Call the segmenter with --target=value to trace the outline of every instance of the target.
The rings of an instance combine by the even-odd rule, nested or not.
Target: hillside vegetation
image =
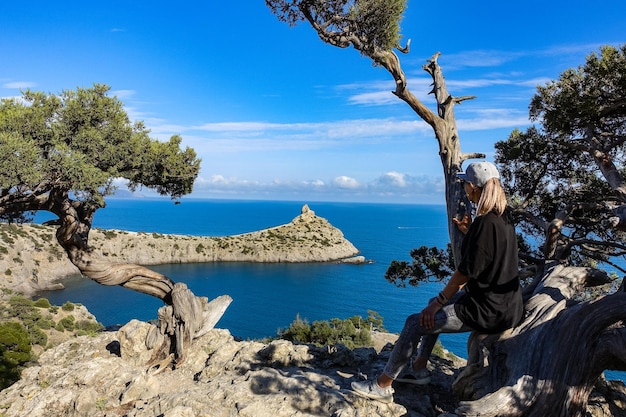
[[[361,257],[353,258],[360,251],[346,239],[341,231],[330,224],[326,219],[319,217],[305,205],[300,214],[287,224],[245,234],[219,237],[209,237],[114,230],[92,229],[88,242],[95,253],[114,262],[147,265],[199,262],[321,262],[339,261],[364,262]],[[14,224],[0,223],[0,287],[28,296],[34,296],[38,291],[62,288],[62,279],[80,272],[68,259],[55,237],[56,227],[33,224]]]

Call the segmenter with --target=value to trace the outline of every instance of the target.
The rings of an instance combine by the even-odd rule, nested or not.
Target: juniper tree
[[[471,334],[468,343],[468,364],[454,384],[455,390],[462,400],[456,411],[457,415],[506,416],[584,416],[587,410],[589,395],[605,369],[626,370],[626,292],[620,291],[589,301],[580,301],[580,294],[585,287],[610,283],[605,271],[589,266],[588,260],[609,261],[611,257],[623,255],[623,189],[624,98],[625,68],[623,64],[624,47],[619,51],[609,49],[588,59],[587,68],[565,73],[561,81],[540,89],[531,106],[531,117],[545,122],[544,128],[531,128],[524,134],[515,131],[508,140],[497,144],[498,161],[510,164],[501,167],[521,233],[531,238],[520,242],[520,272],[530,280],[524,290],[525,318],[516,328],[496,335]],[[409,41],[403,48],[399,43],[399,26],[406,3],[402,0],[265,0],[279,20],[293,26],[301,22],[308,22],[323,42],[342,48],[352,47],[388,71],[394,82],[392,93],[409,105],[416,115],[430,125],[437,141],[446,185],[445,192],[450,240],[449,250],[422,248],[413,251],[414,263],[396,262],[386,276],[399,285],[420,283],[424,278],[441,279],[451,272],[458,261],[462,236],[452,221],[469,211],[469,204],[456,176],[465,160],[485,156],[481,153],[462,153],[454,113],[454,106],[474,96],[456,97],[449,93],[435,53],[422,68],[431,76],[436,104],[432,110],[410,92],[397,52],[409,53]],[[606,390],[609,385],[601,384],[596,387]]]
[[[162,353],[169,352],[168,341],[175,343],[179,360],[183,359],[184,345],[216,321],[204,299],[193,296],[184,284],[174,282],[166,276],[139,265],[116,263],[98,256],[91,250],[88,240],[95,212],[105,206],[105,197],[114,193],[114,180],[125,179],[131,191],[143,186],[176,200],[191,192],[200,167],[200,161],[192,148],[181,149],[181,136],[172,136],[167,142],[153,139],[142,122],[131,122],[120,100],[109,95],[110,87],[100,84],[91,87],[64,91],[58,95],[28,90],[19,98],[1,99],[0,104],[0,189],[0,217],[17,220],[25,213],[45,211],[56,214],[57,239],[71,261],[83,275],[103,285],[118,285],[160,298],[170,307],[169,315],[178,314],[179,320],[171,319],[166,338],[153,337],[152,343],[162,342]],[[219,310],[225,307],[229,301],[221,299]]]

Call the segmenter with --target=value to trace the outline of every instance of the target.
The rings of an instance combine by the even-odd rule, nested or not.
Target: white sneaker
[[[352,382],[351,386],[354,392],[359,396],[387,403],[393,402],[393,395],[394,391],[391,386],[387,387],[380,387],[375,378],[374,380],[358,381]]]

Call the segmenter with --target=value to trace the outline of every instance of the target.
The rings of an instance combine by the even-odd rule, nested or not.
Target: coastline
[[[294,263],[317,262],[331,262],[362,263],[366,262],[354,245],[346,239],[341,231],[333,226],[325,219],[317,215],[305,204],[300,213],[289,223],[253,232],[231,236],[211,237],[96,229],[90,230],[89,243],[94,252],[115,263],[130,263],[148,266],[162,264],[185,263],[232,262]],[[30,297],[39,291],[62,289],[62,278],[79,274],[79,270],[70,262],[55,238],[56,227],[33,224],[18,225],[2,223],[0,227],[0,288]]]

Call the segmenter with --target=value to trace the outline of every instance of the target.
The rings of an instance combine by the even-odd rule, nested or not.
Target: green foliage
[[[618,48],[607,46],[588,56],[584,65],[564,71],[558,79],[539,87],[530,104],[530,117],[539,124],[524,131],[514,130],[506,140],[496,143],[496,156],[518,228],[526,236],[522,247],[523,259],[562,259],[579,266],[595,266],[607,262],[618,268],[624,253],[624,215],[626,195],[623,191],[626,171],[626,150],[624,138],[626,134],[626,104],[626,44]],[[546,231],[544,227],[557,216],[563,224],[548,247],[544,246]]]
[[[454,269],[452,262],[451,249],[449,245],[447,251],[442,250],[435,247],[430,247],[422,246],[417,249],[411,250],[410,255],[414,261],[410,264],[405,261],[392,261],[385,274],[385,279],[397,286],[404,287],[408,284],[416,287],[421,282],[434,280],[435,281],[440,281],[450,276]]]
[[[42,330],[41,326],[28,327],[28,332],[31,344],[35,345],[36,344],[45,347],[47,344],[48,338],[46,333]]]
[[[61,307],[62,310],[65,311],[70,312],[74,310],[75,309],[75,305],[69,301],[66,301]]]
[[[306,319],[303,320],[298,314],[295,319],[288,328],[281,334],[281,338],[295,342],[308,343],[311,341],[311,329],[309,324]]]
[[[329,321],[315,321],[310,325],[306,319],[303,319],[298,315],[288,328],[279,332],[280,338],[300,343],[311,343],[319,346],[328,345],[342,344],[350,348],[372,346],[371,329],[384,330],[382,323],[383,318],[377,313],[368,309],[368,318],[364,319],[360,316],[356,316],[342,320],[335,317]]]
[[[400,36],[400,25],[406,5],[406,0],[336,0],[332,1],[316,0],[266,0],[266,4],[277,17],[291,26],[295,26],[299,22],[304,20],[308,21],[318,33],[324,42],[341,47],[353,46],[366,56],[375,56],[379,50],[389,51],[399,46]]]
[[[21,370],[24,364],[31,359],[31,347],[28,333],[21,324],[14,322],[8,322],[0,324],[0,389],[3,389],[11,385],[19,379]]]
[[[49,318],[44,318],[41,313],[40,306],[36,306],[33,301],[21,296],[12,296],[8,302],[8,307],[3,311],[3,315],[9,319],[13,318],[18,320],[27,328],[31,343],[43,346],[47,345],[47,335],[40,329],[49,329],[53,324]]]
[[[34,302],[33,305],[33,306],[41,308],[48,308],[48,309],[52,307],[48,299],[44,298],[40,298]]]
[[[368,316],[365,320],[365,326],[369,327],[370,329],[375,330],[382,332],[387,332],[383,324],[383,318],[378,312],[371,310],[367,310]],[[361,317],[357,316],[360,321]],[[356,327],[361,327],[360,325]]]
[[[101,331],[105,328],[101,323],[93,321],[87,320],[81,320],[76,323],[75,327],[77,335],[94,335]]]
[[[75,328],[75,319],[72,315],[68,315],[60,320],[57,326],[57,329],[61,328],[61,329],[69,331],[73,331]]]
[[[115,97],[108,96],[110,87],[95,83],[92,88],[78,88],[74,91],[67,90],[58,95],[26,90],[20,99],[0,99],[0,173],[0,190],[4,196],[0,211],[3,216],[17,216],[30,210],[47,210],[47,206],[39,205],[38,197],[46,194],[66,196],[71,191],[78,200],[92,208],[103,207],[105,197],[114,191],[112,180],[118,178],[126,178],[132,191],[141,185],[153,189],[162,195],[170,195],[174,200],[190,192],[199,170],[200,162],[192,148],[180,149],[181,139],[178,135],[165,142],[149,138],[149,132],[141,122],[131,123],[122,102]]]
[[[104,230],[101,232],[103,232],[105,239],[114,239],[117,235],[117,233],[113,230]]]
[[[33,301],[22,296],[14,296],[9,299],[9,306],[8,310],[7,310],[11,317],[17,318],[21,320],[27,324],[32,323],[38,320],[42,317],[39,309],[35,308]]]

